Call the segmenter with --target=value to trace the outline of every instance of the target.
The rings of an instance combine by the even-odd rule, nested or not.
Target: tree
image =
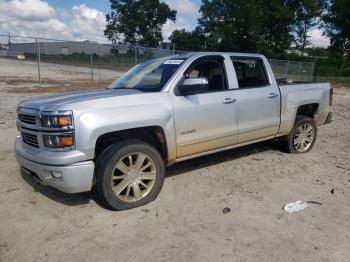
[[[301,52],[304,53],[305,48],[310,44],[309,37],[310,39],[309,31],[316,26],[319,22],[319,18],[321,17],[325,4],[325,0],[301,0],[298,6],[296,13],[295,34],[295,41]]]
[[[202,49],[201,45],[202,45],[200,36],[199,36],[195,30],[190,32],[186,31],[184,29],[180,30],[176,30],[172,32],[172,34],[169,39],[170,40],[172,44],[177,50],[188,51],[198,51]]]
[[[350,4],[350,0],[330,0],[327,9],[326,13],[323,17],[324,24],[326,30],[326,34],[330,37],[331,45],[331,50],[335,51],[343,56],[345,54],[350,55]]]
[[[220,50],[225,51],[234,50],[247,51],[256,50],[256,37],[254,33],[259,26],[258,23],[253,23],[254,18],[258,18],[257,10],[256,8],[258,1],[248,0],[227,1],[223,0],[203,0],[200,10],[202,16],[198,21],[206,40],[206,47],[210,50]]]
[[[290,45],[292,39],[291,32],[295,17],[294,16],[297,4],[295,0],[238,0],[234,1],[224,0],[203,0],[200,10],[203,16],[199,19],[199,24],[206,39],[206,45],[208,49],[215,50],[230,51],[234,50],[246,52],[262,52],[268,55],[270,54],[283,53]]]
[[[134,45],[138,44],[151,47],[157,47],[163,42],[162,31],[162,26],[166,23],[168,19],[172,21],[176,21],[176,11],[171,9],[166,3],[162,3],[158,0],[110,0],[112,12],[106,15],[107,24],[104,33],[107,37],[110,40],[114,43],[120,41]]]
[[[285,50],[289,48],[293,39],[292,31],[295,20],[295,12],[298,5],[298,0],[262,0],[262,16],[261,21],[262,29],[259,46],[259,51],[271,57],[274,56],[278,56],[279,57],[284,56]]]

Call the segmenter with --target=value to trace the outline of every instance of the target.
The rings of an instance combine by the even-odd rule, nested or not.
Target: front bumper
[[[76,193],[90,191],[93,183],[94,165],[92,161],[81,162],[66,166],[62,166],[46,165],[34,162],[25,158],[17,153],[16,158],[22,169],[26,173],[30,174],[37,178],[38,181],[44,185],[50,186],[59,190],[66,193]],[[58,179],[49,174],[53,172],[61,175]]]

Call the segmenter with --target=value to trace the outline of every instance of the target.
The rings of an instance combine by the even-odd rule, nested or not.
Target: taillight
[[[333,103],[333,88],[330,88],[329,101],[329,102],[330,107]]]

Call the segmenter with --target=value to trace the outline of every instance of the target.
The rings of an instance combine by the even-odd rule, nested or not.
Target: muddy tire
[[[303,115],[299,115],[296,119],[295,123],[292,130],[289,135],[284,137],[281,139],[283,148],[286,152],[298,154],[303,153],[309,152],[313,147],[316,140],[317,134],[317,127],[313,118]]]
[[[156,199],[162,187],[165,173],[165,165],[161,156],[157,150],[149,144],[139,140],[126,140],[114,144],[103,151],[97,160],[95,170],[96,183],[94,189],[97,197],[103,205],[113,210],[124,210],[133,208],[144,205]]]

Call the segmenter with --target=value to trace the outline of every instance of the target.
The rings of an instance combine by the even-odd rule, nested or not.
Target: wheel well
[[[102,135],[97,139],[95,147],[95,159],[108,147],[116,142],[123,140],[130,139],[137,139],[145,142],[150,144],[156,148],[162,156],[164,160],[167,160],[167,148],[165,136],[164,132],[162,128],[158,126],[152,126],[148,127],[136,128],[107,133]]]
[[[317,111],[319,105],[315,103],[313,104],[308,104],[299,106],[298,110],[297,111],[297,115],[304,115],[309,116],[313,118],[315,114]]]

